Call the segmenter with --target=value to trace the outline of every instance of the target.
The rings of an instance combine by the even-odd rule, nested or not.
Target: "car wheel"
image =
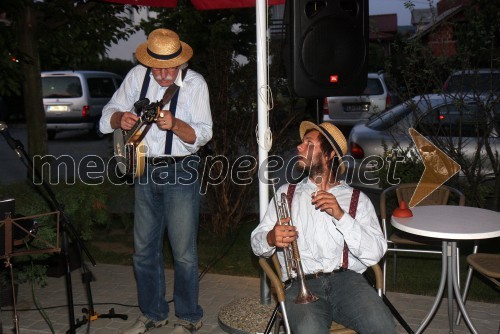
[[[47,130],[47,135],[49,140],[53,140],[56,136],[56,130]]]

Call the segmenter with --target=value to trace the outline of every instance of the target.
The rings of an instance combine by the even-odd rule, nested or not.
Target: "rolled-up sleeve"
[[[370,200],[365,194],[361,193],[360,196],[356,215],[354,220],[349,214],[345,213],[341,219],[335,222],[337,228],[342,234],[350,252],[350,256],[354,257],[367,267],[378,263],[385,253],[387,249],[387,244],[383,234],[374,208]]]
[[[134,67],[127,75],[119,88],[113,95],[110,101],[104,106],[99,124],[100,131],[104,134],[112,133],[114,130],[111,126],[111,117],[116,112],[134,111],[133,105],[139,98],[140,91],[139,90],[142,84],[146,68],[142,67]]]
[[[253,251],[256,256],[270,257],[276,249],[276,247],[270,246],[267,241],[267,235],[269,231],[273,229],[276,224],[277,220],[277,215],[274,203],[273,204],[273,199],[269,204],[265,215],[258,226],[254,229],[251,235],[251,246]],[[278,189],[278,193],[281,193],[283,188]]]

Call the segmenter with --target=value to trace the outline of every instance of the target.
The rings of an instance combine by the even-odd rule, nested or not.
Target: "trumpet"
[[[317,301],[319,298],[310,292],[305,283],[305,275],[303,271],[300,254],[298,249],[297,240],[295,240],[287,247],[283,248],[283,252],[285,260],[285,266],[289,280],[295,277],[299,285],[299,292],[295,300],[295,304],[306,304]],[[286,224],[287,225],[293,226],[291,218],[290,209],[287,197],[285,193],[281,193],[281,201],[276,201],[276,194],[274,198],[279,221],[278,224],[282,225]],[[283,220],[287,219],[290,218],[289,223],[283,223]]]

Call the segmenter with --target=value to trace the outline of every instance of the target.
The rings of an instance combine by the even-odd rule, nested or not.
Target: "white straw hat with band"
[[[173,68],[185,63],[193,56],[193,50],[189,45],[181,41],[178,35],[174,31],[167,29],[156,29],[149,34],[147,42],[138,46],[136,50],[136,57],[139,62],[148,67],[157,68]]]
[[[345,137],[341,131],[333,124],[328,122],[324,122],[318,125],[308,121],[303,121],[300,125],[299,131],[301,140],[308,130],[313,129],[319,131],[328,141],[332,146],[336,154],[339,159],[340,175],[344,173],[346,169],[342,159],[347,152],[347,142]]]

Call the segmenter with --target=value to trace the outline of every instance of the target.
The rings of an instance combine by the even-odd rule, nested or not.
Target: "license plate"
[[[64,105],[58,105],[54,106],[49,106],[47,107],[47,111],[52,112],[65,112],[69,111],[69,110],[68,106]]]
[[[367,112],[369,108],[368,105],[364,104],[355,104],[351,105],[343,105],[345,113],[346,112]]]

